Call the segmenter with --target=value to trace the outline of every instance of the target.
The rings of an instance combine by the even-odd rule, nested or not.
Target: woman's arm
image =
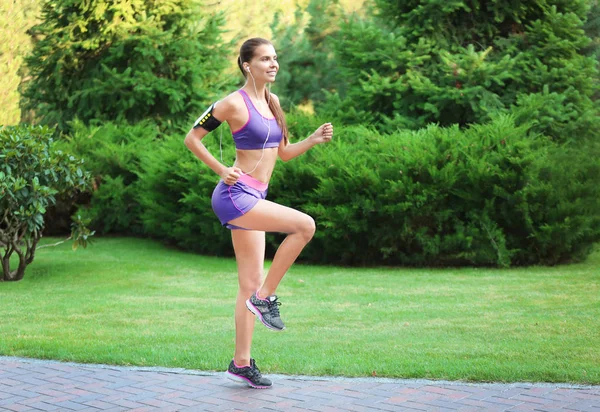
[[[287,144],[282,140],[278,150],[279,157],[284,161],[288,161],[304,153],[317,144],[328,142],[333,138],[333,125],[330,123],[325,123],[318,128],[314,133],[307,138],[299,142],[292,144]]]
[[[202,142],[202,139],[210,132],[202,127],[197,127],[190,130],[184,139],[184,143],[189,150],[199,159],[223,179],[226,184],[234,184],[238,179],[242,171],[236,167],[228,167],[219,162],[207,149]],[[229,119],[233,108],[226,99],[222,101],[215,105],[212,113],[215,118],[224,121]]]

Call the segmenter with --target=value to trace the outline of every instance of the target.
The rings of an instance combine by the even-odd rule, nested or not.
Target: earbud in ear
[[[247,65],[245,68],[247,72],[250,72],[250,69]]]

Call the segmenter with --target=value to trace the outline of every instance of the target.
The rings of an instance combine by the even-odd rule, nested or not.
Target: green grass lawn
[[[600,252],[596,252],[585,263],[566,266],[505,269],[461,269],[347,268],[294,265],[278,289],[286,331],[277,333],[256,324],[253,353],[263,372],[289,374],[397,377],[482,381],[535,381],[600,383]],[[234,342],[233,306],[237,289],[236,265],[233,259],[206,257],[173,250],[152,241],[128,238],[97,238],[90,247],[73,252],[68,244],[39,250],[23,281],[0,283],[0,354],[91,363],[176,367],[223,371],[232,357]]]

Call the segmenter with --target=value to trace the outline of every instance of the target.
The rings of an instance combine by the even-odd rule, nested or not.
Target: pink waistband
[[[258,180],[247,174],[242,174],[238,180],[253,188],[260,191],[266,191],[269,185]]]

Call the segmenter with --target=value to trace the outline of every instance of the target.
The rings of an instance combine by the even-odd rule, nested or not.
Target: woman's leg
[[[258,292],[258,296],[264,298],[274,294],[281,280],[303,249],[313,236],[315,231],[315,222],[310,216],[294,209],[265,200],[260,200],[248,213],[229,222],[231,224],[253,230],[264,232],[279,232],[288,234],[278,249],[275,255],[267,276],[262,286]],[[264,237],[263,239],[263,258],[264,256]]]
[[[239,289],[236,301],[235,312],[235,321],[236,335],[234,360],[236,365],[241,366],[250,366],[252,336],[255,322],[255,317],[247,308],[245,303],[251,296],[261,285],[264,267],[265,241],[265,233],[260,231],[232,230],[231,232],[238,270],[238,275]]]

